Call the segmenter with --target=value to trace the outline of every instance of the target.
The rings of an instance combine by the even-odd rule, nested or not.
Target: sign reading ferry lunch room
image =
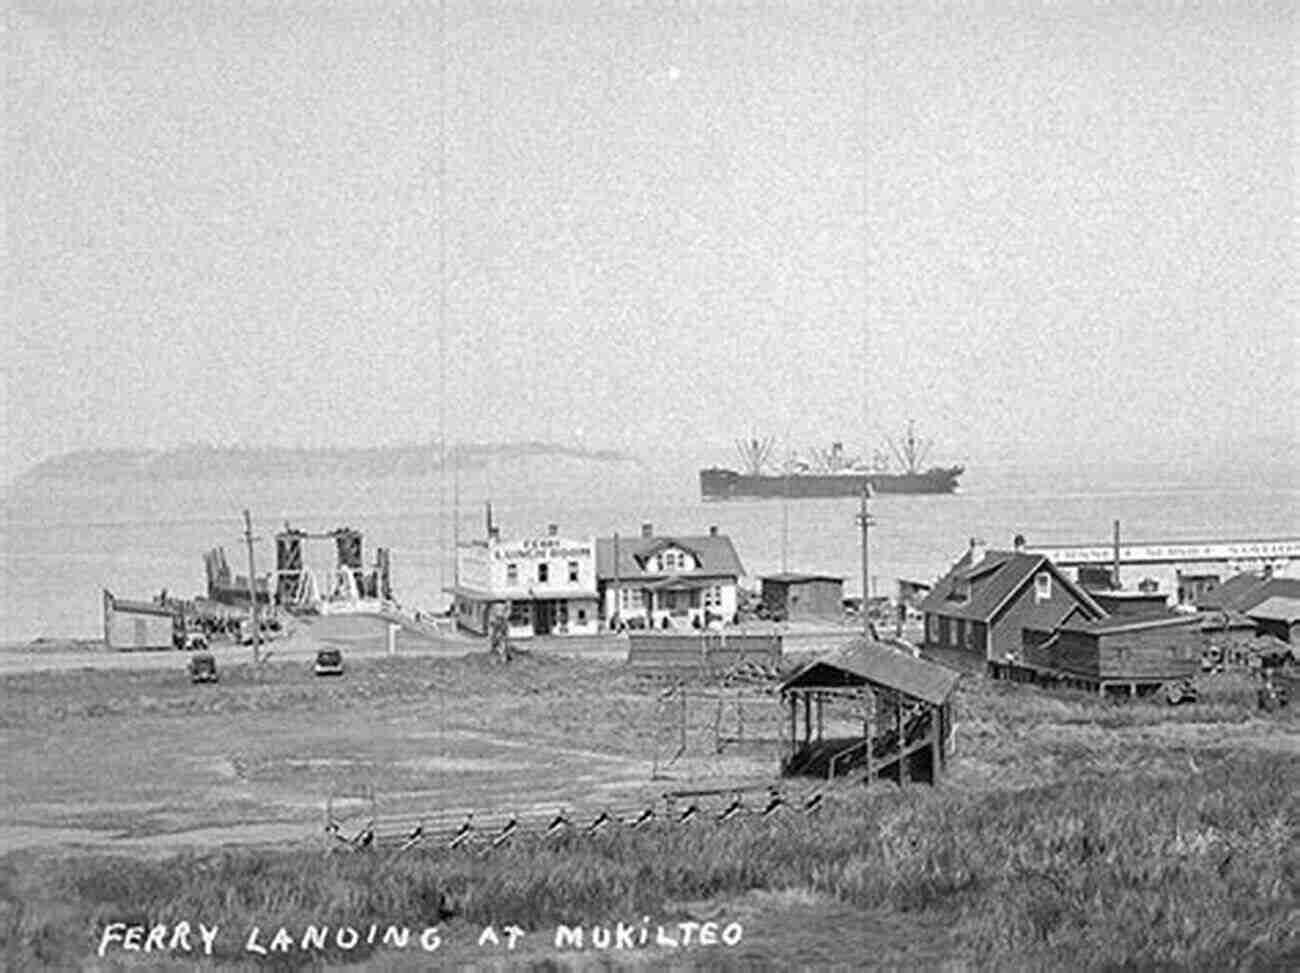
[[[519,560],[543,558],[591,558],[593,554],[592,544],[553,537],[547,537],[522,540],[494,547],[494,559],[499,560]]]

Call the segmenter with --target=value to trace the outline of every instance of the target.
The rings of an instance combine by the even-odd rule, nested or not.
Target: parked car
[[[314,670],[317,676],[343,675],[344,669],[342,654],[340,650],[332,648],[318,650]]]
[[[215,659],[210,652],[196,652],[190,657],[188,669],[192,683],[214,683],[219,681],[218,673]]]

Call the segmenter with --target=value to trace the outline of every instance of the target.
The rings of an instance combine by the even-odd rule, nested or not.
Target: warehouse
[[[103,595],[105,644],[108,649],[125,651],[136,650],[158,650],[174,648],[175,622],[173,611],[164,605],[150,602],[129,601],[117,598],[105,588]]]

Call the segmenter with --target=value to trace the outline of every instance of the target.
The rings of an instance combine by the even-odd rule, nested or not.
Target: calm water
[[[377,544],[392,548],[395,593],[407,607],[442,608],[451,573],[457,486],[451,477],[343,483],[304,478],[300,481],[113,484],[61,483],[7,488],[0,556],[3,573],[0,640],[99,636],[101,587],[124,597],[146,598],[165,588],[178,595],[198,594],[205,584],[201,553],[222,544],[235,571],[247,572],[247,555],[242,543],[242,509],[253,513],[259,573],[272,565],[271,535],[286,519],[306,530],[327,530],[347,524],[365,531],[367,565]],[[871,571],[875,593],[889,593],[897,577],[929,579],[942,572],[976,534],[1001,547],[1021,532],[1033,543],[1109,540],[1112,520],[1119,517],[1128,540],[1295,536],[1300,530],[1300,492],[1288,459],[1243,476],[1238,466],[1215,471],[1169,464],[1100,470],[971,462],[959,495],[932,497],[881,496],[872,501]],[[709,503],[699,500],[696,469],[707,458],[684,456],[647,465],[534,460],[464,473],[459,479],[460,537],[482,534],[484,501],[490,497],[504,536],[537,532],[554,521],[567,536],[634,534],[645,521],[664,533],[703,533],[712,524],[732,537],[750,578],[783,568],[845,575],[847,594],[860,593],[860,559],[854,499]],[[312,563],[326,564],[332,555],[323,545]]]

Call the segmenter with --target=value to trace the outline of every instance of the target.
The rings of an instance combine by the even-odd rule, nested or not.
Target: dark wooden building
[[[1021,651],[1025,629],[1052,631],[1068,620],[1097,620],[1106,614],[1093,597],[1043,556],[1020,550],[989,550],[974,540],[970,547],[920,604],[924,619],[923,644],[927,651],[956,650],[983,661],[993,675],[1001,675],[1004,666],[1015,662]]]
[[[782,773],[828,777],[855,774],[867,782],[877,779],[935,782],[949,763],[952,751],[953,695],[960,674],[873,639],[859,638],[801,668],[782,683],[779,690],[789,718],[789,750],[782,763]]]
[[[1198,616],[1163,613],[1154,617],[1114,617],[1096,621],[1069,620],[1050,633],[1026,631],[1022,659],[1015,670],[1043,679],[1104,694],[1115,692],[1137,695],[1148,693],[1167,683],[1189,678],[1200,672],[1204,641]]]
[[[1300,646],[1300,598],[1277,596],[1272,596],[1249,610],[1246,614],[1255,623],[1260,634],[1269,635],[1295,646]]]
[[[1108,616],[1135,617],[1149,617],[1164,612],[1168,607],[1168,596],[1158,591],[1151,592],[1138,590],[1090,590],[1089,594]]]
[[[761,600],[769,616],[773,618],[840,618],[843,614],[843,578],[829,575],[792,573],[781,573],[761,577]]]

